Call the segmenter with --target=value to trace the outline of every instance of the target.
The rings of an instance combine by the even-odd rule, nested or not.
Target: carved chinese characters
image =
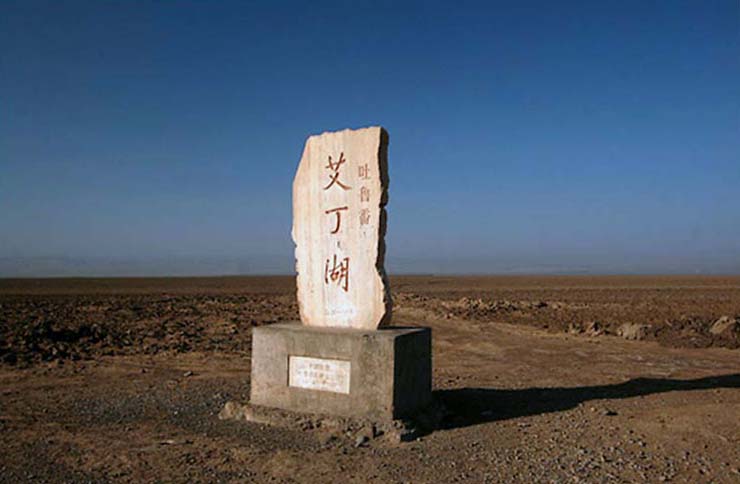
[[[296,265],[299,309],[303,324],[311,326],[342,327],[362,329],[374,329],[390,320],[390,295],[384,268],[385,205],[387,201],[387,133],[380,126],[356,130],[347,130],[313,136],[307,140],[293,186],[293,239],[296,245]]]

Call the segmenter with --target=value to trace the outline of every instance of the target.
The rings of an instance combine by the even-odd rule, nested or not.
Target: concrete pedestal
[[[251,391],[251,404],[294,411],[354,417],[393,419],[412,415],[431,403],[431,328],[387,328],[370,331],[365,330],[309,327],[298,324],[275,324],[253,328]]]

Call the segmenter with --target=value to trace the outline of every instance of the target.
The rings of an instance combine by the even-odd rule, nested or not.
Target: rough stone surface
[[[642,340],[646,338],[650,332],[651,326],[649,325],[633,323],[625,323],[618,328],[618,335],[626,339],[631,340]]]
[[[361,129],[325,133],[308,138],[293,184],[293,224],[292,235],[295,243],[298,301],[302,324],[310,326],[374,329],[388,324],[391,316],[391,299],[384,267],[387,192],[388,188],[387,157],[388,135],[381,126]]]
[[[219,420],[244,421],[264,425],[274,426],[297,431],[316,431],[320,442],[324,445],[343,440],[356,446],[361,446],[371,443],[383,443],[395,444],[412,441],[442,427],[445,418],[449,416],[443,404],[436,400],[421,412],[416,414],[410,419],[386,419],[378,420],[318,414],[310,414],[254,405],[250,403],[243,404],[235,401],[227,401],[219,415]]]
[[[225,404],[223,408],[218,415],[219,420],[245,420],[245,407],[236,402],[230,401]]]
[[[723,316],[715,321],[715,322],[710,329],[710,333],[714,335],[727,335],[729,336],[732,332],[736,333],[740,333],[740,318],[732,318],[728,316]]]
[[[427,328],[387,328],[369,331],[340,328],[317,328],[296,324],[276,324],[253,328],[251,404],[301,412],[358,417],[389,419],[408,416],[429,405],[431,398],[431,330]],[[315,388],[291,386],[289,380],[291,356],[307,357],[319,361],[323,360],[349,362],[349,392],[329,391],[321,388],[332,388],[324,382],[336,366],[328,365],[323,370],[319,364],[312,376],[318,382]]]

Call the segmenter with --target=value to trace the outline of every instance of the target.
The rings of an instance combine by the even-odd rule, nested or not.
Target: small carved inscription
[[[332,268],[329,269],[330,259],[326,259],[325,270],[325,284],[329,284],[330,280],[337,283],[346,293],[349,287],[349,265],[350,259],[346,257],[337,264],[337,257],[335,253],[333,260]]]
[[[347,394],[350,394],[350,374],[351,364],[349,361],[298,356],[289,356],[289,386],[293,387]]]
[[[341,187],[345,191],[350,189],[351,187],[343,183],[339,180],[340,172],[340,166],[346,162],[344,157],[344,153],[342,152],[337,162],[333,163],[331,155],[328,158],[328,165],[324,168],[330,169],[333,173],[329,174],[330,180],[328,185],[324,187],[324,190],[327,190],[332,187],[335,183]]]

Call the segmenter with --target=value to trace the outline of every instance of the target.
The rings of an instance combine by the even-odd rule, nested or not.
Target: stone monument
[[[294,411],[346,416],[390,419],[408,416],[428,405],[431,400],[431,330],[427,328],[395,328],[390,326],[392,306],[388,281],[384,267],[386,219],[385,207],[388,200],[388,134],[381,126],[325,133],[308,138],[293,184],[293,239],[296,245],[297,292],[301,322],[294,324],[277,324],[253,328],[251,404]]]

